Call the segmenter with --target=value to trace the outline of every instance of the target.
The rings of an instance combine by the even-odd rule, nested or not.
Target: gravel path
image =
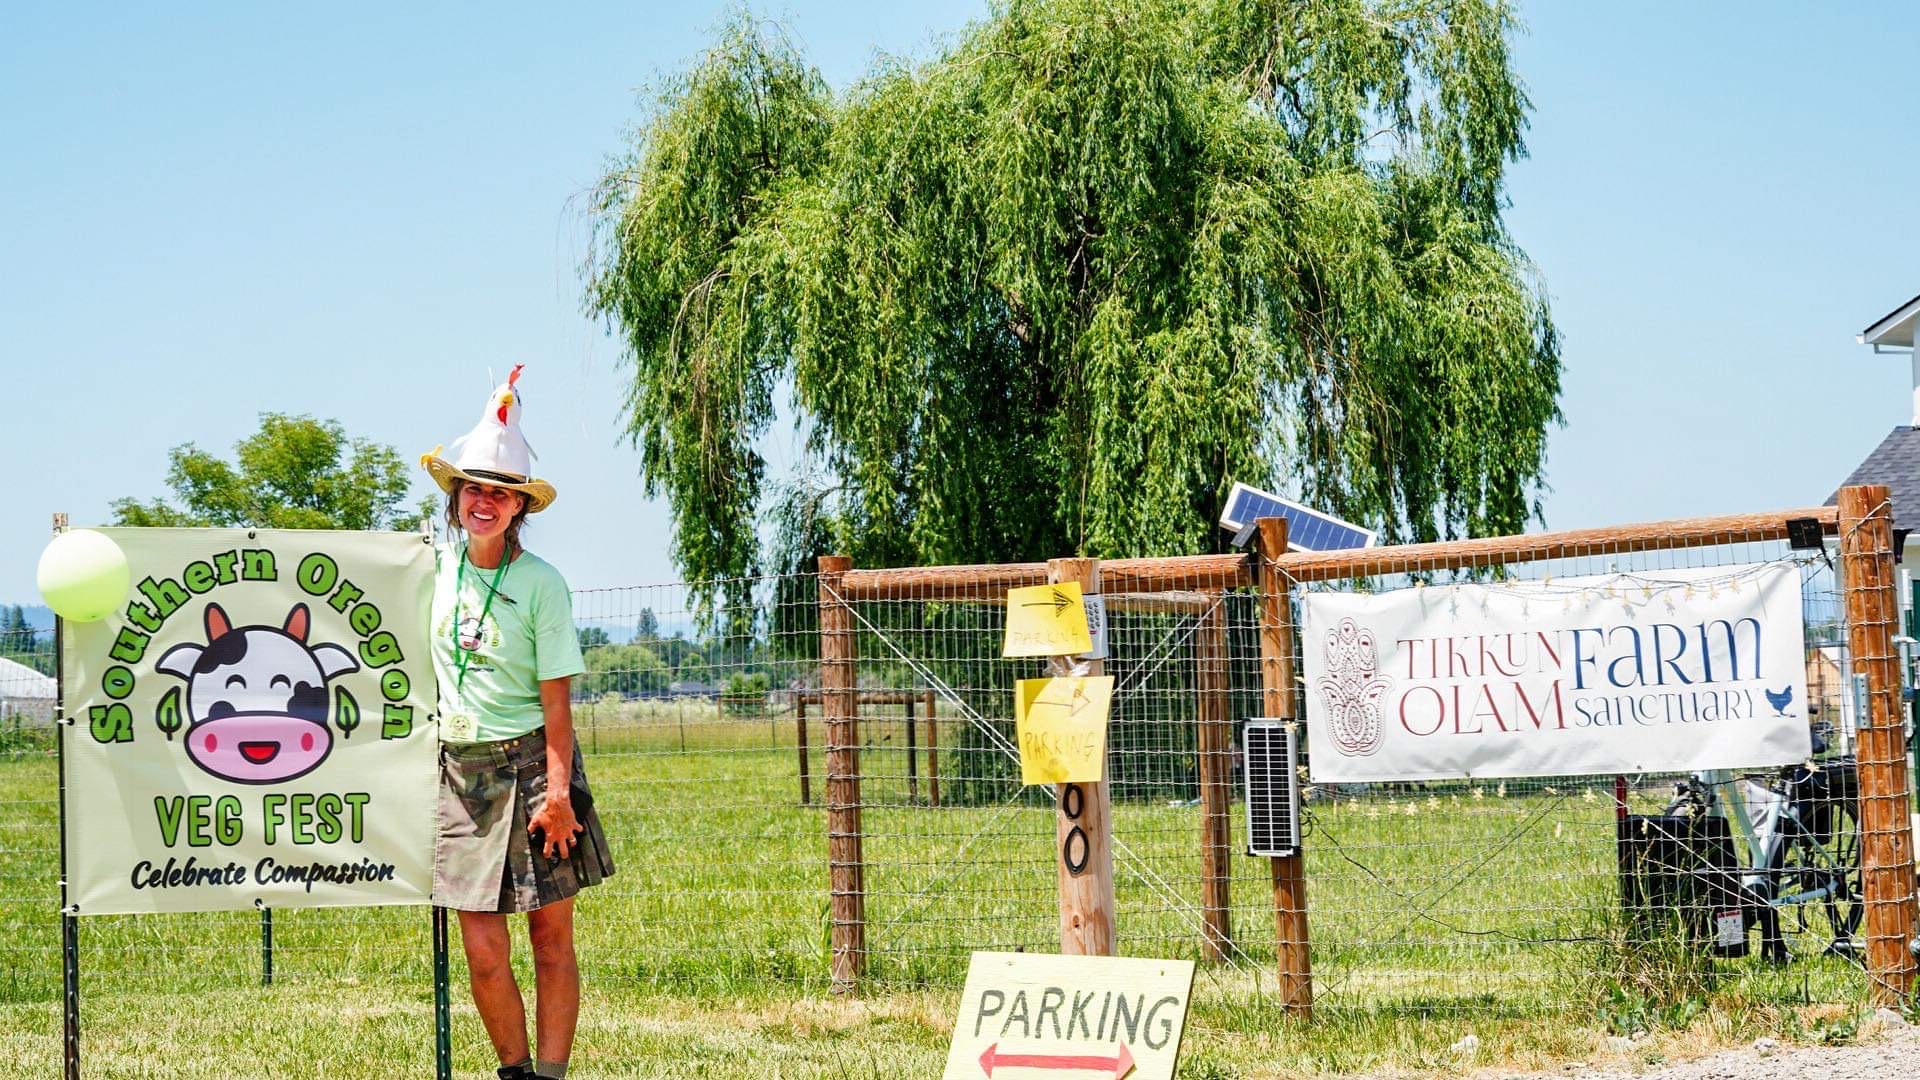
[[[1920,1077],[1920,1029],[1901,1022],[1870,1020],[1863,1027],[1860,1042],[1838,1047],[1784,1047],[1768,1039],[1760,1039],[1751,1047],[1720,1052],[1700,1059],[1624,1070],[1615,1068],[1599,1069],[1573,1066],[1556,1073],[1523,1074],[1530,1080],[1709,1080],[1877,1080]]]

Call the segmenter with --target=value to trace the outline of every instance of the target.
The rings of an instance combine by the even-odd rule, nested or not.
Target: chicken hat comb
[[[543,510],[557,498],[554,487],[545,480],[534,478],[531,469],[532,451],[520,427],[523,396],[517,386],[524,364],[515,366],[505,381],[491,391],[478,424],[451,445],[452,461],[442,456],[442,446],[422,455],[420,462],[443,491],[451,492],[455,479],[512,489],[527,497],[529,514]]]

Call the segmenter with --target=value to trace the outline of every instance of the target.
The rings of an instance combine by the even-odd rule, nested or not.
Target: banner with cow
[[[73,914],[97,914],[426,903],[431,883],[436,781],[436,689],[426,642],[434,551],[420,534],[206,529],[103,529],[126,553],[135,587],[126,609],[99,622],[67,624],[62,645],[62,690],[69,725],[63,734],[68,899]]]
[[[1310,593],[1302,599],[1302,643],[1311,777],[1316,783],[1634,773],[1770,766],[1800,761],[1810,756],[1799,568],[1789,563],[1568,579],[1434,585],[1377,593]]]

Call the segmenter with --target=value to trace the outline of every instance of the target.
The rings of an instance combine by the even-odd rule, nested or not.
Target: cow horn
[[[309,613],[305,604],[296,604],[289,613],[284,626],[285,632],[291,637],[298,641],[305,642],[309,627]]]
[[[229,632],[231,628],[230,622],[224,612],[218,604],[210,603],[205,610],[204,617],[207,640],[210,643]]]

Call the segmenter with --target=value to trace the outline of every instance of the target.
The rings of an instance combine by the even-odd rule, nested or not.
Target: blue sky
[[[528,537],[581,588],[670,581],[664,509],[642,498],[635,454],[616,437],[622,384],[617,349],[580,310],[580,267],[589,236],[579,201],[640,117],[647,87],[697,54],[724,7],[704,0],[670,5],[472,5],[182,6],[181,11],[81,4],[8,4],[0,21],[0,374],[15,479],[11,510],[0,518],[0,602],[34,602],[33,568],[55,509],[96,524],[116,496],[161,494],[167,449],[188,440],[225,454],[265,410],[315,413],[412,455],[471,427],[494,372],[526,361],[527,431],[561,497]],[[1871,355],[1852,335],[1920,289],[1920,137],[1914,133],[1920,22],[1898,5],[1846,5],[1837,13],[1784,4],[1528,4],[1515,62],[1534,99],[1529,158],[1512,170],[1510,226],[1543,274],[1565,342],[1564,428],[1551,437],[1547,522],[1563,528],[1819,503],[1909,409],[1907,358]],[[984,3],[797,2],[775,9],[835,87],[850,85],[881,52],[918,55],[986,11]],[[797,456],[792,432],[767,439],[776,471]]]

